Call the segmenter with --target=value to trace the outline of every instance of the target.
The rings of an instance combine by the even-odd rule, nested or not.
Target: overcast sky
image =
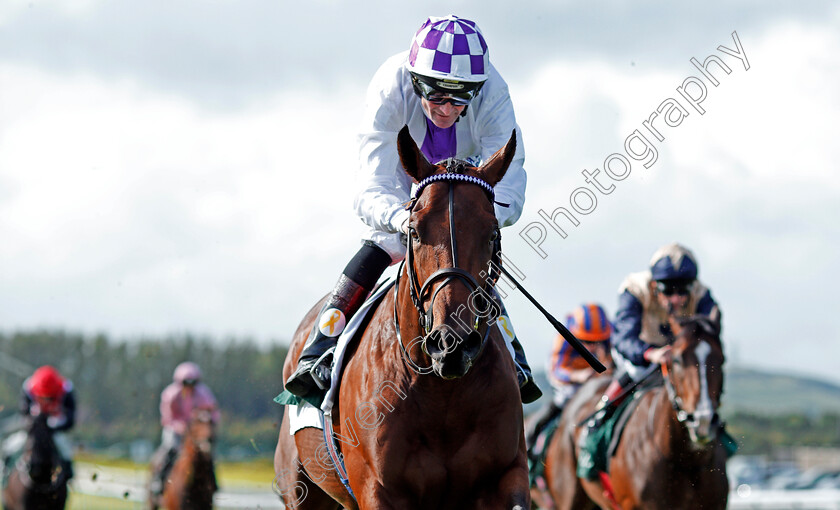
[[[836,2],[721,1],[687,6],[673,2],[502,2],[497,0],[425,3],[249,0],[245,1],[5,1],[0,4],[0,330],[56,328],[85,333],[105,332],[116,339],[189,332],[222,340],[251,338],[261,343],[288,341],[303,314],[333,283],[357,247],[363,228],[352,209],[357,156],[356,130],[368,81],[384,58],[407,48],[411,35],[427,16],[453,13],[476,21],[484,32],[493,62],[509,84],[526,151],[527,202],[520,222],[502,231],[505,253],[526,276],[523,285],[559,318],[582,301],[599,301],[614,315],[617,287],[628,272],[643,270],[659,245],[678,240],[696,251],[702,277],[724,312],[724,338],[731,363],[813,375],[839,382],[840,332],[835,319],[840,255],[840,147],[833,137],[840,108],[840,7]],[[505,301],[533,365],[543,366],[555,332],[520,295]],[[628,157],[625,140],[638,128],[658,153],[647,169],[634,159],[629,174],[617,181],[604,174],[604,161],[613,153]],[[588,214],[577,213],[578,227],[560,218],[565,240],[540,216],[570,205],[572,196]],[[676,90],[694,76],[707,91],[696,109]],[[657,140],[643,124],[665,103],[680,122],[668,127],[661,116],[652,121],[664,140]],[[710,64],[716,87],[690,62],[717,55],[731,72]],[[580,173],[597,170],[602,193]],[[536,235],[547,232],[537,251],[522,235]],[[726,53],[737,49],[735,31],[745,59]],[[696,82],[684,91],[698,98]],[[584,186],[598,202],[587,202]]]

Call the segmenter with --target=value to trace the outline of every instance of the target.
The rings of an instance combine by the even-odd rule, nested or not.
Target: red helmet
[[[29,383],[30,391],[34,397],[56,399],[64,395],[65,390],[64,388],[65,380],[57,370],[51,366],[47,365],[39,368],[32,375]]]

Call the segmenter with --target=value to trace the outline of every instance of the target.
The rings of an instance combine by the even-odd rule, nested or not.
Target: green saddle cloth
[[[534,446],[530,456],[528,454],[529,481],[531,486],[535,486],[537,479],[544,477],[545,467],[545,460],[548,447],[553,436],[558,427],[562,413],[560,413],[549,421],[543,428],[534,441]]]
[[[615,428],[620,418],[630,404],[644,392],[637,392],[625,399],[600,426],[594,430],[590,429],[587,435],[582,442],[578,458],[577,473],[578,477],[590,480],[597,480],[599,472],[606,472],[608,464],[608,450],[615,434],[622,431]]]
[[[324,397],[324,393],[320,393],[317,395],[311,394],[304,397],[299,397],[285,390],[273,399],[273,401],[281,405],[300,405],[304,402],[307,402],[319,409]]]

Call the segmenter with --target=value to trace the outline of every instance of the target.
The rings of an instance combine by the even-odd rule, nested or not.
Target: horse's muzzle
[[[466,334],[461,334],[448,326],[444,325],[436,328],[424,338],[422,346],[424,351],[429,355],[432,361],[432,371],[444,379],[451,379],[463,377],[469,370],[481,349],[481,336],[477,331],[473,330]]]
[[[697,412],[686,415],[685,424],[692,442],[697,446],[704,447],[714,440],[718,434],[720,421],[717,413],[713,411],[708,412]]]

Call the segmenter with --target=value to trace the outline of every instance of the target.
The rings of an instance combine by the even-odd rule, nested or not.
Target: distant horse
[[[495,323],[498,307],[490,296],[493,253],[499,233],[495,216],[492,187],[502,178],[513,157],[516,143],[515,135],[480,169],[454,159],[435,166],[426,161],[405,127],[397,136],[400,159],[408,174],[418,183],[418,193],[408,205],[411,211],[406,260],[398,272],[398,280],[374,312],[360,339],[350,348],[332,424],[339,439],[354,499],[340,482],[325,455],[323,431],[306,427],[290,437],[288,417],[284,417],[275,455],[276,489],[288,508],[303,509],[372,509],[526,509],[530,506],[521,399],[512,358]],[[321,303],[311,309],[297,330],[284,369],[284,379],[291,375]]]
[[[160,506],[168,510],[212,510],[213,497],[218,488],[216,482],[214,469],[213,450],[215,435],[215,429],[211,411],[203,409],[194,411],[183,440],[182,446],[164,483],[164,490],[158,503],[150,493],[148,506],[153,510]]]
[[[2,495],[3,508],[7,510],[43,510],[64,509],[67,497],[68,472],[62,465],[61,459],[53,441],[52,432],[47,423],[47,415],[42,413],[30,420],[27,436],[22,453],[9,476]]]
[[[717,323],[702,316],[671,320],[671,327],[676,339],[672,348],[673,359],[662,367],[664,385],[644,394],[628,419],[616,451],[609,464],[609,476],[615,501],[610,500],[601,481],[584,480],[577,477],[576,470],[580,429],[576,426],[593,410],[609,379],[600,378],[584,386],[568,405],[557,431],[548,448],[545,471],[550,494],[559,510],[585,510],[595,508],[632,510],[726,509],[729,488],[725,467],[727,455],[718,435],[721,425],[717,412],[723,389],[723,371],[724,356]]]

